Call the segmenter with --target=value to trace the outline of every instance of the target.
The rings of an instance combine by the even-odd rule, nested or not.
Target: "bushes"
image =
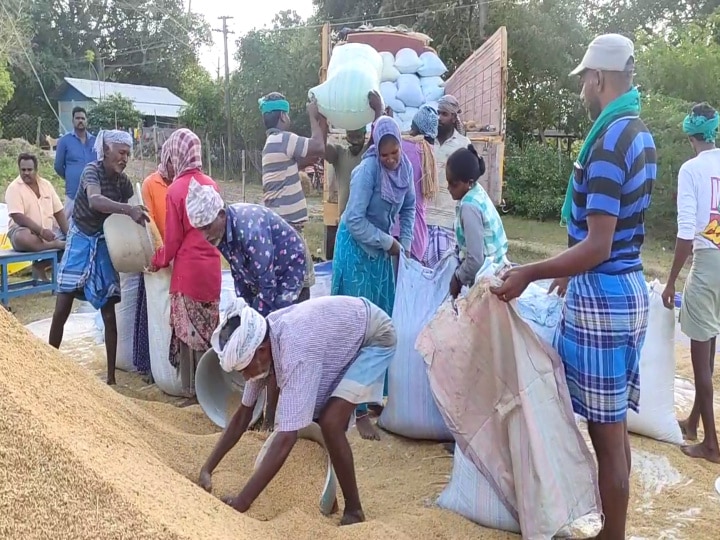
[[[525,144],[521,147],[512,143],[508,144],[504,166],[504,177],[505,183],[503,191],[507,210],[516,215],[542,221],[559,218],[566,191],[569,175],[572,168],[572,159],[564,152],[545,144],[533,141]]]
[[[565,151],[558,155],[557,149],[552,146],[532,141],[520,147],[512,142],[508,145],[504,167],[504,196],[508,210],[518,216],[539,220],[559,219],[568,179],[577,150],[577,145],[571,157]],[[653,135],[657,149],[658,161],[658,177],[653,189],[652,204],[646,216],[647,233],[657,239],[668,239],[674,237],[676,230],[676,214],[675,199],[678,171],[683,162],[692,157],[692,151],[687,140],[681,129],[681,124],[691,105],[683,101],[654,93],[643,97],[642,117]]]

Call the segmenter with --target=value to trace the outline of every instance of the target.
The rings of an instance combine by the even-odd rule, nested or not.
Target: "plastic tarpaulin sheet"
[[[446,302],[418,337],[417,347],[429,366],[429,379],[434,398],[461,451],[484,476],[520,527],[526,540],[548,539],[577,522],[599,517],[600,503],[595,463],[576,424],[560,358],[550,346],[540,339],[516,311],[515,302],[506,304],[487,291],[488,280],[481,280],[454,307]]]

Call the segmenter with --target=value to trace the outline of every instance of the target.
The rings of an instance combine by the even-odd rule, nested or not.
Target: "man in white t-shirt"
[[[688,418],[679,422],[686,440],[696,441],[699,420],[703,419],[704,439],[701,443],[683,446],[682,451],[688,456],[720,463],[720,454],[714,416],[712,379],[717,336],[720,332],[720,150],[715,145],[720,115],[705,102],[694,106],[684,121],[683,129],[697,155],[681,166],[678,179],[677,214],[678,230],[674,259],[663,298],[666,308],[674,309],[676,280],[686,260],[692,254],[692,265],[684,289],[680,314],[681,331],[691,339],[691,354],[696,392],[693,408]]]
[[[463,130],[459,115],[462,111],[456,98],[449,94],[442,97],[438,103],[439,120],[438,125],[438,135],[434,146],[436,163],[438,170],[438,180],[439,190],[434,199],[427,201],[426,218],[429,235],[428,246],[422,262],[426,266],[432,268],[440,261],[447,252],[454,249],[456,244],[454,228],[456,202],[449,193],[445,173],[445,165],[448,157],[458,149],[465,148],[470,144],[470,140],[462,134]]]

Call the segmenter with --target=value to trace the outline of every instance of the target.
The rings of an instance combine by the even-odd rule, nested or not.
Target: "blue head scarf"
[[[376,159],[381,175],[381,198],[391,204],[400,204],[403,199],[413,180],[413,170],[410,161],[402,151],[401,129],[394,119],[387,116],[382,116],[374,123],[372,135],[373,144],[364,155],[362,159]],[[387,136],[394,138],[400,147],[400,164],[393,170],[387,168],[381,163],[378,147],[382,139]]]
[[[689,136],[693,136],[702,137],[705,142],[711,143],[715,142],[720,121],[720,115],[715,111],[714,117],[710,118],[692,113],[686,116],[683,123],[683,132]]]
[[[417,113],[415,115],[412,120],[412,126],[424,136],[432,139],[436,139],[438,134],[438,126],[439,118],[438,111],[432,106],[426,104],[421,106]]]

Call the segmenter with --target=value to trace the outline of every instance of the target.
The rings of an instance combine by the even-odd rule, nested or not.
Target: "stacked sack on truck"
[[[388,52],[381,52],[382,65],[380,92],[386,105],[391,108],[403,131],[409,131],[412,119],[422,105],[427,104],[435,106],[444,93],[444,87],[445,83],[442,77],[447,71],[447,67],[434,51],[426,51],[419,55],[413,49],[405,48],[398,51],[396,55]]]

